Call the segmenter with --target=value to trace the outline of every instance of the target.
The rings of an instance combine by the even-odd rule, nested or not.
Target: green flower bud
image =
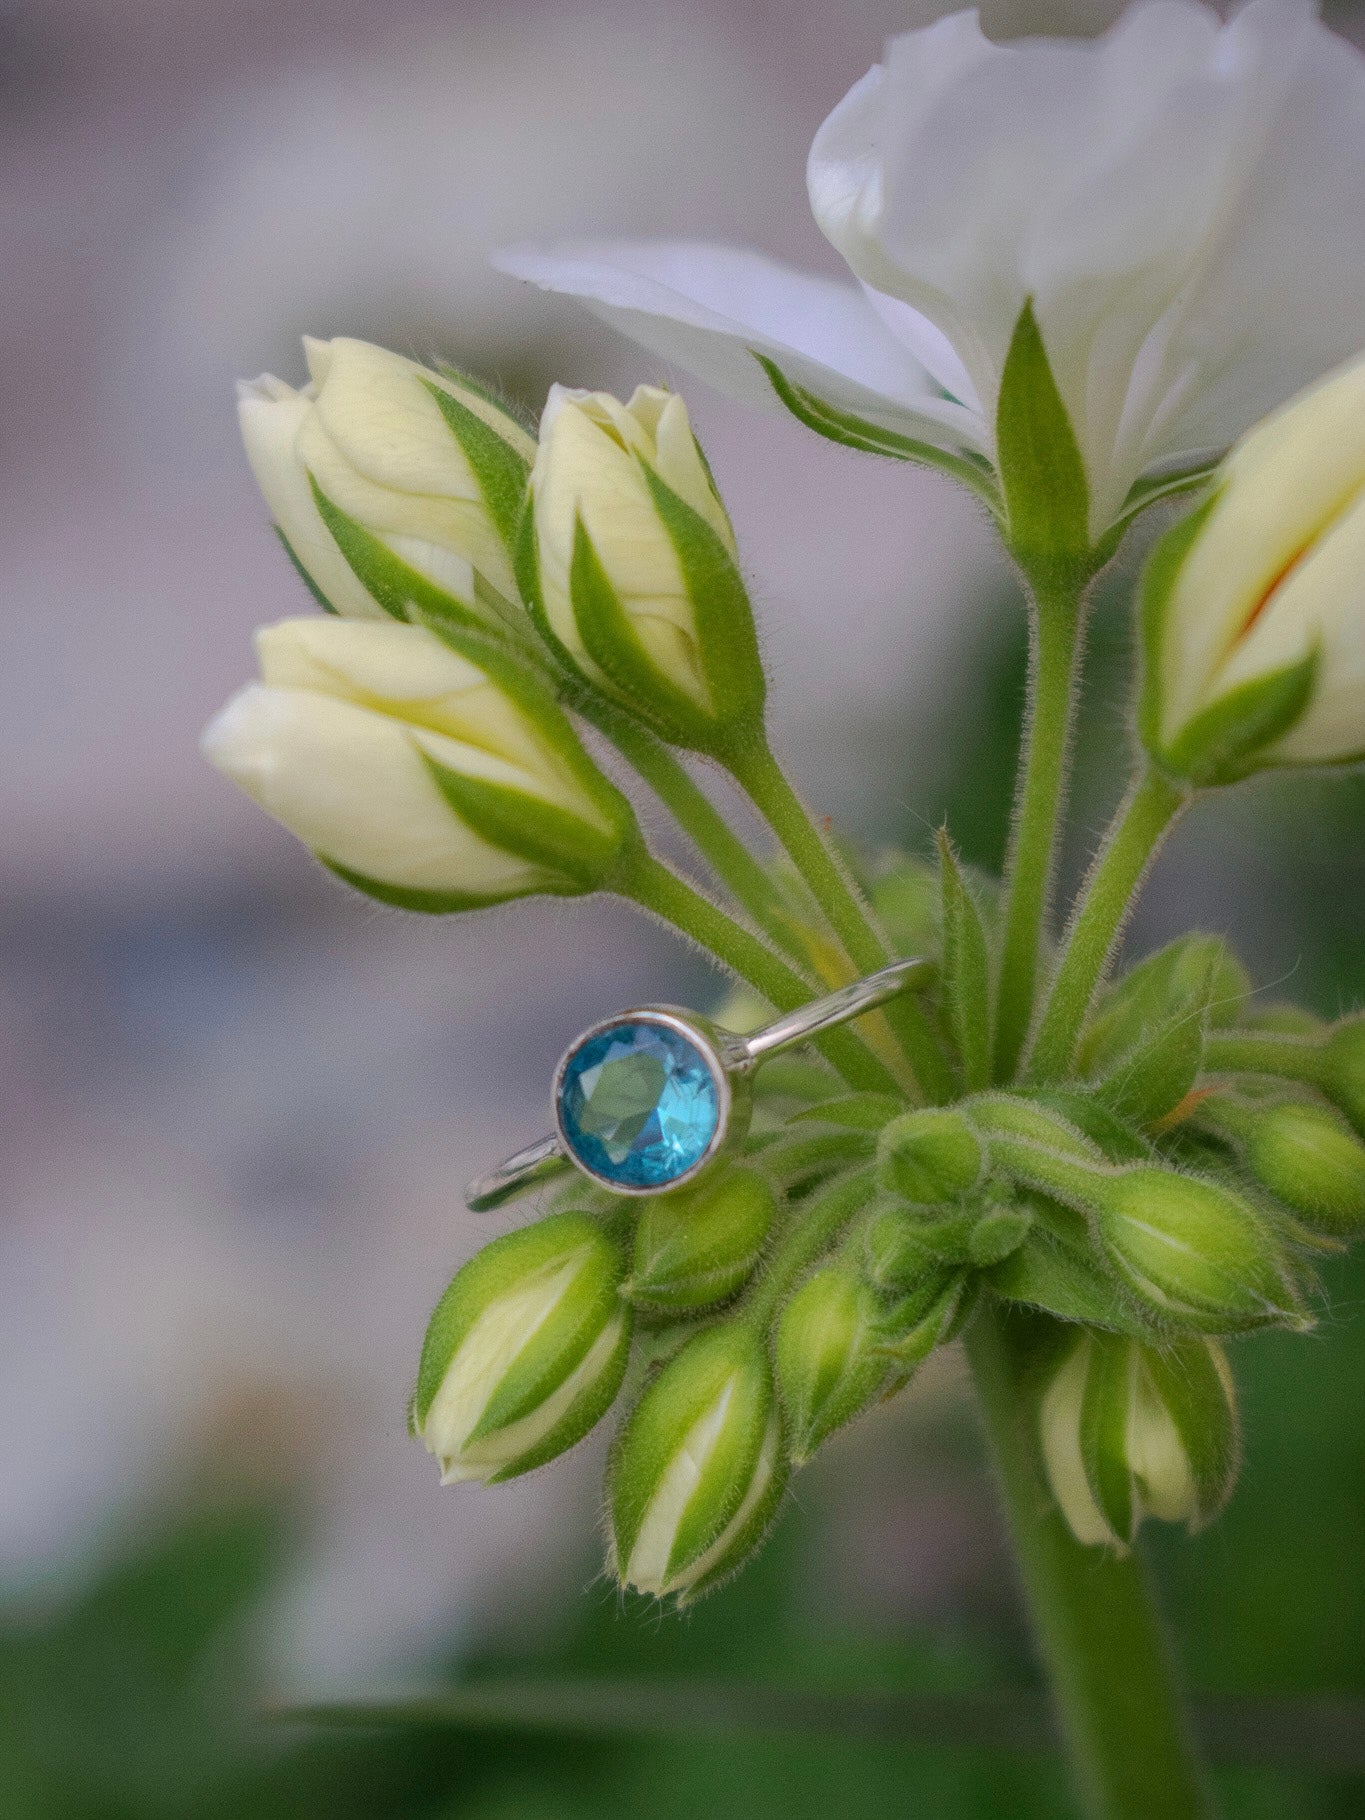
[[[881,1306],[875,1294],[853,1272],[840,1264],[819,1268],[801,1284],[784,1309],[777,1324],[775,1344],[776,1381],[785,1417],[789,1452],[793,1464],[802,1466],[833,1431],[851,1420],[874,1398],[888,1374],[888,1360],[879,1349]]]
[[[512,545],[535,449],[535,439],[476,383],[459,375],[431,369],[372,344],[344,337],[328,342],[309,339],[304,344],[312,380],[301,392],[268,375],[239,387],[239,419],[248,458],[286,548],[322,604],[345,617],[437,620],[516,633],[522,621],[513,573]]]
[[[993,1093],[976,1096],[964,1103],[964,1110],[978,1129],[990,1139],[997,1137],[1020,1138],[1063,1155],[1085,1160],[1100,1161],[1101,1151],[1091,1139],[1046,1101],[1054,1097],[1041,1095],[1036,1098],[1010,1093]]]
[[[432,913],[472,908],[532,893],[572,894],[601,888],[636,827],[629,804],[595,767],[543,684],[504,649],[486,640],[448,631],[441,636],[418,626],[317,617],[284,621],[257,634],[263,682],[239,692],[204,732],[204,754],[347,881],[388,903]]]
[[[670,742],[715,754],[743,742],[761,723],[765,686],[748,597],[738,569],[733,532],[679,396],[654,387],[640,386],[626,405],[607,394],[555,388],[546,404],[518,555],[521,587],[543,636],[566,664],[593,687],[613,696]]]
[[[1238,1124],[1243,1136],[1246,1164],[1253,1177],[1314,1229],[1334,1237],[1349,1238],[1365,1230],[1365,1145],[1326,1107],[1296,1100],[1269,1105],[1249,1105],[1239,1110]]]
[[[1358,1014],[1337,1024],[1328,1036],[1322,1052],[1322,1082],[1324,1090],[1346,1116],[1361,1136],[1365,1138],[1365,1014]]]
[[[1224,1504],[1235,1482],[1239,1461],[1239,1437],[1234,1388],[1225,1357],[1214,1340],[1182,1340],[1162,1349],[1119,1335],[1083,1330],[1073,1341],[1053,1375],[1040,1405],[1040,1441],[1048,1483],[1075,1537],[1085,1545],[1106,1545],[1127,1552],[1145,1515],[1197,1529],[1206,1525]]]
[[[937,1218],[904,1206],[891,1205],[874,1210],[862,1234],[864,1274],[874,1288],[894,1292],[913,1288],[940,1271],[944,1263],[965,1263],[976,1218],[974,1211],[954,1211]]]
[[[424,1344],[412,1412],[413,1430],[440,1463],[443,1484],[470,1479],[496,1483],[532,1469],[575,1445],[603,1415],[620,1389],[630,1344],[631,1314],[618,1295],[624,1264],[618,1249],[597,1221],[581,1213],[565,1212],[500,1237],[470,1259],[455,1276],[433,1313]]]
[[[733,1295],[751,1274],[767,1238],[775,1210],[775,1192],[765,1178],[750,1169],[734,1169],[715,1182],[646,1199],[636,1227],[633,1266],[625,1292],[639,1306],[683,1312],[700,1309]]]
[[[1207,1005],[1208,1022],[1217,1027],[1238,1023],[1249,999],[1252,984],[1241,962],[1221,938],[1194,932],[1180,938],[1135,965],[1107,991],[1087,1026],[1079,1051],[1079,1064],[1085,1074],[1106,1074],[1142,1041],[1148,1031],[1194,1003]]]
[[[983,1206],[970,1231],[967,1244],[968,1260],[977,1267],[988,1268],[1004,1261],[1024,1243],[1034,1223],[1033,1212],[1026,1205],[1007,1203],[987,1204]]]
[[[1228,1187],[1158,1167],[1140,1166],[1094,1177],[1087,1196],[1102,1248],[1114,1270],[1138,1298],[1180,1323],[1212,1334],[1278,1324],[1306,1325],[1271,1231],[1253,1209]]]
[[[687,1603],[729,1576],[757,1546],[771,1521],[785,1481],[784,1448],[769,1359],[761,1334],[744,1322],[732,1321],[700,1331],[664,1365],[631,1414],[613,1450],[608,1490],[614,1568],[622,1584],[660,1597],[675,1595]]]
[[[879,1175],[883,1187],[909,1201],[932,1204],[954,1200],[977,1186],[984,1172],[985,1154],[981,1140],[965,1116],[954,1110],[922,1109],[905,1113],[884,1126],[879,1143]]]

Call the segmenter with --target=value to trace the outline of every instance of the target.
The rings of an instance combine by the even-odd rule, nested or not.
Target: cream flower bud
[[[506,1480],[545,1462],[575,1444],[608,1409],[620,1386],[630,1345],[631,1315],[617,1294],[624,1260],[598,1221],[570,1211],[504,1235],[475,1255],[454,1277],[433,1314],[426,1337],[411,1414],[413,1430],[440,1463],[443,1482]]]
[[[263,680],[236,695],[204,732],[204,754],[333,869],[368,893],[409,908],[437,911],[474,907],[533,892],[572,893],[598,888],[634,827],[627,803],[596,770],[543,686],[493,644],[467,639],[458,647],[417,626],[307,617],[262,629],[257,642]]]
[[[1226,1501],[1238,1473],[1239,1443],[1235,1393],[1226,1360],[1217,1342],[1201,1339],[1181,1341],[1161,1349],[1118,1335],[1084,1329],[1073,1341],[1052,1376],[1040,1404],[1040,1442],[1048,1484],[1076,1538],[1085,1545],[1107,1545],[1126,1551],[1145,1515],[1197,1529],[1207,1524]]]
[[[1266,765],[1345,763],[1365,755],[1365,597],[1360,578],[1365,562],[1365,364],[1362,358],[1305,392],[1244,437],[1220,468],[1212,501],[1166,535],[1154,554],[1145,581],[1146,672],[1141,720],[1143,738],[1161,765],[1197,784],[1225,782]]]
[[[609,1479],[609,1504],[615,1569],[623,1585],[647,1593],[690,1601],[732,1573],[764,1536],[785,1483],[782,1433],[763,1336],[748,1324],[734,1321],[703,1330],[682,1346],[646,1390],[616,1442]]]
[[[512,416],[467,379],[453,377],[363,341],[341,338],[328,342],[305,339],[311,382],[300,392],[269,375],[239,386],[239,421],[249,461],[289,552],[323,603],[348,618],[434,618],[513,631],[518,615],[511,547],[536,444]]]
[[[593,685],[613,695],[673,742],[711,751],[726,734],[752,727],[763,706],[764,683],[747,595],[738,571],[733,531],[692,431],[681,396],[641,385],[626,405],[605,393],[574,391],[555,386],[543,414],[520,556],[521,587],[544,634],[567,662]]]

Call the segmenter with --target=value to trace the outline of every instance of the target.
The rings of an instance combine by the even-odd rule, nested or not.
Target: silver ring
[[[617,1194],[645,1196],[684,1187],[744,1140],[752,1105],[748,1078],[764,1058],[884,1004],[910,984],[927,984],[936,971],[931,960],[915,958],[899,961],[791,1012],[747,1036],[724,1030],[699,1014],[669,1006],[644,1006],[594,1023],[569,1046],[555,1070],[552,1092],[553,1133],[509,1157],[499,1168],[470,1182],[465,1202],[472,1212],[488,1211],[572,1169]]]

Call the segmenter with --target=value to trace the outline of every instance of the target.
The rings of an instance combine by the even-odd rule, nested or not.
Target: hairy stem
[[[1086,578],[1066,573],[1031,579],[1030,654],[1027,704],[1010,851],[1005,873],[1005,900],[995,1030],[994,1078],[1003,1083],[1013,1078],[1025,1045],[1033,1013],[1040,951],[1050,904],[1066,791],[1077,678],[1081,661]]]
[[[1145,874],[1176,817],[1188,803],[1189,793],[1153,768],[1137,777],[1115,816],[1077,904],[1029,1060],[1029,1077],[1040,1082],[1060,1079],[1067,1073],[1095,992],[1104,975]]]
[[[1322,1084],[1326,1071],[1323,1051],[1320,1039],[1265,1031],[1219,1028],[1210,1031],[1205,1044],[1203,1068],[1206,1073],[1242,1073],[1272,1075],[1314,1085]]]
[[[611,886],[615,893],[655,914],[719,960],[729,970],[750,985],[781,1012],[809,1003],[814,995],[811,987],[765,944],[656,859],[640,844],[631,852]],[[899,1087],[888,1069],[851,1030],[835,1028],[813,1039],[824,1055],[851,1086],[895,1093]]]
[[[1082,1811],[1091,1820],[1206,1820],[1212,1812],[1177,1690],[1171,1652],[1145,1582],[1141,1559],[1083,1546],[1075,1540],[1045,1485],[1035,1430],[1037,1402],[1028,1380],[1027,1321],[986,1300],[968,1328],[967,1348],[1040,1655],[1047,1672]]]
[[[575,709],[615,746],[670,812],[716,876],[760,928],[789,955],[806,974],[811,972],[810,954],[800,926],[775,883],[681,762],[656,738],[624,712],[595,696],[574,701]]]
[[[868,974],[885,965],[890,957],[863,904],[767,745],[759,740],[726,757],[725,762],[782,843],[859,974]],[[924,1012],[911,996],[902,994],[883,1009],[925,1097],[935,1102],[948,1098],[952,1090],[951,1075]]]

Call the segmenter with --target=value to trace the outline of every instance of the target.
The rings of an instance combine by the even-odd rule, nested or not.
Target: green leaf
[[[1080,448],[1054,378],[1031,299],[1019,314],[1003,370],[996,417],[997,453],[1006,508],[1006,538],[1025,569],[1036,572],[1040,567],[1090,570],[1089,490]]]
[[[443,387],[430,381],[424,381],[471,469],[497,531],[509,550],[514,543],[531,469],[524,456],[481,417]],[[458,383],[469,383],[462,374]]]
[[[998,519],[1002,516],[1002,503],[989,462],[974,453],[955,453],[889,430],[832,405],[793,380],[770,357],[751,349],[784,407],[804,425],[829,440],[860,451],[934,467],[964,484],[980,498]]]
[[[823,1100],[817,1105],[804,1108],[792,1115],[789,1123],[808,1122],[826,1123],[845,1129],[873,1132],[879,1132],[886,1123],[904,1110],[904,1102],[894,1095],[871,1092],[857,1092]]]
[[[985,932],[977,906],[965,883],[945,830],[938,834],[943,938],[942,992],[949,1028],[961,1062],[964,1089],[971,1094],[989,1085],[991,1060],[990,999],[990,967]]]
[[[653,502],[677,555],[695,618],[697,648],[717,722],[756,729],[763,711],[766,683],[747,590],[731,553],[712,525],[679,495],[647,464],[641,463]]]
[[[1095,1098],[1121,1118],[1148,1129],[1174,1110],[1193,1088],[1202,1063],[1207,1017],[1207,992],[1193,997],[1147,1031],[1141,1040],[1095,1089]]]

